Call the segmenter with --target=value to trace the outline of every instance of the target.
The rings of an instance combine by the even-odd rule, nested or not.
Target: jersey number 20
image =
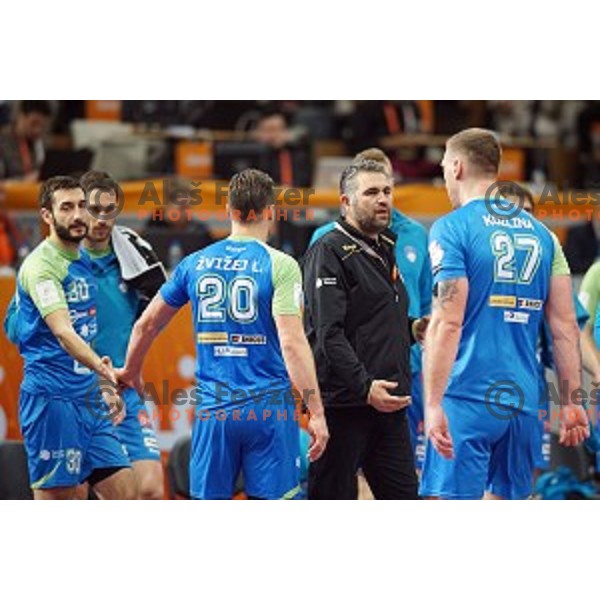
[[[205,275],[198,281],[197,290],[199,300],[198,317],[198,322],[225,322],[227,312],[232,320],[241,323],[250,323],[256,320],[258,313],[256,286],[255,280],[249,277],[240,276],[235,278],[227,284],[223,278],[217,275]]]

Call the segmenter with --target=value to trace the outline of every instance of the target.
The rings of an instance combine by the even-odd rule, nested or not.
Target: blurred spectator
[[[152,246],[162,263],[169,269],[173,269],[183,257],[212,243],[214,240],[206,225],[193,213],[194,206],[198,204],[200,190],[192,186],[190,182],[181,178],[173,178],[165,182],[164,196],[166,201],[164,206],[147,221],[145,230],[143,235]]]
[[[305,187],[311,185],[312,173],[311,156],[309,148],[300,140],[295,140],[293,133],[289,126],[287,115],[280,108],[264,109],[259,117],[252,134],[253,138],[257,141],[268,146],[272,149],[272,153],[267,171],[272,178],[278,183],[285,186],[292,186]]]
[[[39,100],[25,100],[20,102],[15,116],[8,130],[0,135],[0,179],[19,179],[29,181],[36,181],[44,158],[44,145],[43,138],[49,127],[52,113],[52,107],[49,101]]]
[[[397,100],[388,100],[386,101],[360,101],[356,103],[355,109],[349,120],[349,150],[354,154],[367,147],[380,145],[380,137],[401,133],[421,133],[421,117],[418,105],[415,101]]]
[[[3,204],[5,200],[5,194],[2,186],[0,183],[0,267],[12,267],[16,266],[19,257],[18,252],[22,245],[22,237],[17,227],[8,214],[3,208]]]
[[[508,136],[527,137],[532,135],[533,117],[533,101],[491,100],[487,102],[488,114],[488,127],[502,135]]]
[[[600,101],[593,101],[580,113],[577,126],[578,136],[577,134],[581,168],[580,177],[580,183],[587,188],[596,188],[600,187]]]

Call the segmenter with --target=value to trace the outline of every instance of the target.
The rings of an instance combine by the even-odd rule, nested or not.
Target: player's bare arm
[[[61,347],[77,361],[94,371],[103,379],[116,385],[117,381],[116,375],[109,357],[100,358],[84,340],[74,330],[68,311],[64,309],[59,309],[45,316],[45,321],[49,328],[60,343]],[[122,422],[125,416],[125,405],[117,392],[116,387],[114,393],[109,393],[108,388],[102,386],[102,397],[108,406],[113,424],[117,425]]]
[[[581,388],[582,365],[579,338],[579,331],[576,320],[572,297],[572,287],[570,275],[554,275],[551,279],[549,296],[546,308],[546,317],[552,333],[554,356],[562,394],[560,416],[560,443],[566,446],[576,446],[589,436],[589,424],[586,412],[582,406],[573,402],[575,396],[574,392]]]
[[[115,370],[119,381],[128,386],[133,387],[142,394],[143,383],[141,377],[141,371],[145,357],[154,340],[160,332],[170,321],[179,309],[171,306],[162,299],[161,295],[157,294],[153,299],[135,324],[130,338],[124,368]]]
[[[306,401],[310,413],[309,430],[312,440],[309,450],[309,457],[311,461],[317,460],[325,450],[329,436],[316,374],[314,359],[303,328],[301,317],[294,315],[280,315],[275,317],[275,321],[279,337],[282,352],[288,373],[292,383]]]
[[[580,334],[580,341],[582,356],[582,368],[589,373],[592,378],[592,383],[600,385],[600,355],[593,339],[592,329],[593,325],[590,318]]]
[[[442,409],[441,404],[458,350],[468,293],[468,282],[466,278],[444,280],[438,284],[434,298],[433,309],[425,340],[424,374],[426,429],[428,435],[437,451],[444,457],[449,458],[453,457],[453,447],[446,417]]]

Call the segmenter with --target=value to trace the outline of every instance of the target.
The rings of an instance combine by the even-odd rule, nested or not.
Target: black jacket
[[[398,387],[389,393],[396,395],[408,395],[411,388],[410,353],[412,321],[408,318],[408,296],[395,262],[394,253],[395,236],[389,229],[382,233],[377,242],[363,235],[341,219],[336,223],[354,237],[368,246],[370,251],[337,229],[326,234],[309,249],[303,262],[305,299],[305,327],[315,358],[320,389],[326,406],[355,406],[366,405],[371,382],[376,378],[398,382]]]

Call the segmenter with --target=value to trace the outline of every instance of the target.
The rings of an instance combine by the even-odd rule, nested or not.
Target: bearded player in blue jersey
[[[95,342],[95,350],[101,354],[109,356],[114,367],[123,367],[129,337],[135,321],[166,279],[165,271],[150,246],[133,231],[121,226],[115,226],[121,192],[117,183],[107,172],[89,171],[81,177],[80,182],[86,194],[90,216],[90,224],[82,249],[89,259],[98,288],[97,301],[98,333]],[[125,417],[117,428],[117,433],[126,450],[134,472],[138,499],[161,499],[164,495],[163,473],[157,439],[142,398],[134,389],[128,388],[122,392],[126,407]]]
[[[111,362],[107,356],[100,358],[92,348],[97,333],[96,302],[97,287],[87,258],[79,253],[79,244],[88,231],[88,217],[84,192],[77,181],[68,177],[54,177],[43,184],[40,193],[41,217],[50,229],[50,234],[26,259],[18,272],[14,329],[20,352],[24,359],[24,372],[19,401],[19,417],[28,459],[29,476],[35,499],[75,499],[78,485],[86,481],[102,499],[128,499],[133,497],[134,483],[129,461],[113,426],[123,419],[122,403],[117,394],[101,395],[98,378],[117,384]]]
[[[296,410],[299,393],[310,410],[309,431],[312,437],[309,453],[310,460],[318,459],[325,449],[328,435],[312,354],[302,324],[302,285],[300,268],[293,258],[265,244],[274,214],[274,184],[269,176],[257,170],[249,169],[234,176],[229,185],[229,210],[232,221],[231,236],[186,257],[179,265],[135,325],[128,348],[125,368],[117,373],[122,383],[141,388],[140,376],[143,360],[155,337],[183,305],[192,301],[193,327],[197,347],[196,394],[192,401],[195,412],[192,440],[190,475],[191,496],[197,499],[231,499],[239,471],[243,472],[246,494],[251,498],[262,499],[293,498],[299,493],[299,433]]]
[[[395,247],[396,262],[408,294],[409,301],[408,312],[410,317],[416,319],[429,316],[431,312],[432,294],[432,279],[431,268],[427,246],[427,233],[424,226],[400,212],[397,208],[393,208],[389,228],[397,237]],[[422,349],[420,344],[412,344],[411,349],[411,402],[407,411],[416,467],[418,471],[422,469],[425,451],[424,418],[422,392]],[[392,164],[384,152],[378,148],[371,148],[361,152],[355,156],[354,161],[371,160],[383,164],[391,177],[392,174]],[[323,225],[314,232],[309,245],[311,246],[328,232],[333,230],[335,225],[331,222]]]
[[[428,440],[420,492],[423,496],[447,499],[481,499],[486,489],[493,498],[513,499],[526,498],[531,492],[537,444],[539,440],[538,410],[539,406],[536,347],[542,321],[545,315],[553,338],[554,357],[561,386],[560,443],[574,447],[590,435],[586,410],[574,400],[581,385],[581,360],[569,269],[556,237],[538,220],[518,210],[508,199],[490,199],[490,192],[496,184],[502,149],[494,133],[480,129],[468,129],[448,139],[442,164],[447,188],[454,211],[437,221],[431,229],[429,247],[434,277],[434,308],[425,343],[425,417]]]

